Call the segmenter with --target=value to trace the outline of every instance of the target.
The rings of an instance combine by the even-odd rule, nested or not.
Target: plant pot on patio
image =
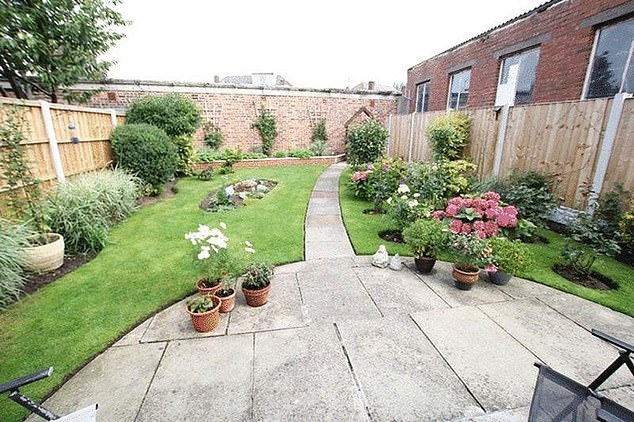
[[[187,302],[186,309],[191,318],[192,324],[195,330],[199,332],[212,332],[218,327],[220,320],[219,310],[221,301],[215,296],[199,296]]]
[[[232,287],[228,289],[220,289],[214,293],[214,296],[218,298],[221,302],[220,307],[220,313],[226,313],[230,312],[234,309],[235,305],[236,291]]]
[[[476,267],[468,265],[460,264],[453,264],[452,275],[454,279],[456,287],[461,290],[470,290],[477,281],[478,281],[480,273],[480,269]]]
[[[221,289],[222,286],[219,280],[212,280],[207,277],[203,277],[196,281],[195,285],[199,294],[209,296],[213,296],[217,291]]]
[[[272,267],[266,263],[258,262],[250,265],[247,269],[242,284],[242,291],[249,306],[258,307],[267,303],[271,285]]]
[[[502,286],[507,284],[510,280],[512,277],[512,275],[499,270],[497,271],[492,271],[488,272],[488,278],[490,282],[496,285]]]
[[[414,258],[416,268],[420,273],[425,274],[429,274],[431,273],[436,262],[436,258],[428,257],[422,256],[424,257],[420,257]]]

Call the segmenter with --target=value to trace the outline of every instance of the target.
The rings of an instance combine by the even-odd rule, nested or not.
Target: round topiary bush
[[[151,124],[164,130],[166,134],[172,138],[181,135],[191,135],[197,130],[201,122],[201,112],[198,106],[191,100],[178,94],[149,96],[136,100],[131,104],[126,113],[126,123],[132,124],[143,123]]]
[[[369,119],[353,126],[348,130],[347,137],[347,145],[346,150],[348,163],[355,165],[366,163],[370,163],[376,160],[383,155],[386,141],[388,136],[388,132],[381,123],[374,119]]]
[[[125,124],[115,128],[112,134],[112,147],[119,166],[130,171],[155,189],[155,194],[159,191],[161,186],[174,176],[176,170],[178,159],[177,149],[165,132],[157,127],[149,124]]]

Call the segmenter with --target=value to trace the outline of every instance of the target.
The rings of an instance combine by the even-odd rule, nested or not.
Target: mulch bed
[[[40,274],[36,273],[27,273],[26,278],[26,283],[22,288],[23,294],[29,294],[38,290],[44,286],[73,271],[77,268],[88,262],[94,258],[94,255],[78,255],[74,256],[65,256],[63,265],[58,269],[45,273]]]
[[[403,237],[401,231],[397,230],[387,230],[379,232],[379,237],[387,241],[397,243],[404,243]]]
[[[617,289],[618,285],[610,278],[596,272],[592,272],[589,277],[583,277],[564,266],[556,265],[552,269],[558,274],[570,281],[576,284],[586,287],[599,290],[610,290]]]

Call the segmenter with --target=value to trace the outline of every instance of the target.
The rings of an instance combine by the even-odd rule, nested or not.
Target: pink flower
[[[477,231],[484,231],[485,229],[485,223],[482,221],[475,221],[473,224],[473,229]]]
[[[508,214],[502,213],[498,215],[496,221],[499,226],[504,227],[510,227],[511,225],[511,219],[514,217]]]
[[[489,221],[484,223],[485,225],[484,231],[486,232],[487,236],[488,237],[492,237],[497,235],[498,233],[498,227],[496,223],[491,221]]]
[[[490,191],[483,194],[483,198],[487,200],[499,201],[500,200],[500,196],[498,193],[491,191]]]
[[[463,225],[461,221],[457,219],[453,219],[450,224],[451,231],[453,234],[457,234],[461,232],[462,226]]]
[[[490,264],[485,267],[485,271],[490,272],[496,272],[498,271],[497,267],[493,264]]]
[[[464,223],[466,224],[462,224],[461,230],[460,228],[461,233],[468,234],[470,233],[472,229],[470,224]]]
[[[469,198],[465,198],[464,200],[463,198],[463,207],[472,207],[473,205],[473,199]]]
[[[446,215],[446,214],[444,211],[440,210],[435,210],[437,211],[432,212],[431,216],[436,219],[438,220],[442,220]]]
[[[517,216],[518,212],[515,206],[507,206],[503,208],[503,212],[510,215],[515,216]]]
[[[354,173],[353,173],[351,177],[352,181],[356,182],[361,181],[366,181],[368,172],[366,171],[359,171]]]
[[[498,214],[497,215],[497,210],[499,210],[499,208],[487,208],[485,211],[485,216],[490,219],[494,219]]]
[[[487,236],[486,232],[483,230],[475,230],[475,232],[478,238],[483,239],[485,239]]]
[[[459,213],[460,209],[458,205],[450,204],[449,204],[446,209],[445,211],[448,216],[454,217]]]

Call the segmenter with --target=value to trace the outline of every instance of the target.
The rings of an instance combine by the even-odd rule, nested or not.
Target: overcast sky
[[[345,88],[370,80],[390,86],[396,82],[405,82],[408,68],[461,42],[542,4],[546,0],[400,0],[378,1],[319,0],[315,1],[248,0],[236,1],[174,0],[124,0],[117,8],[132,24],[124,29],[126,36],[106,56],[117,61],[108,74],[111,78],[180,81],[213,82],[213,76],[241,75],[256,72],[273,72],[281,75],[296,87]]]

